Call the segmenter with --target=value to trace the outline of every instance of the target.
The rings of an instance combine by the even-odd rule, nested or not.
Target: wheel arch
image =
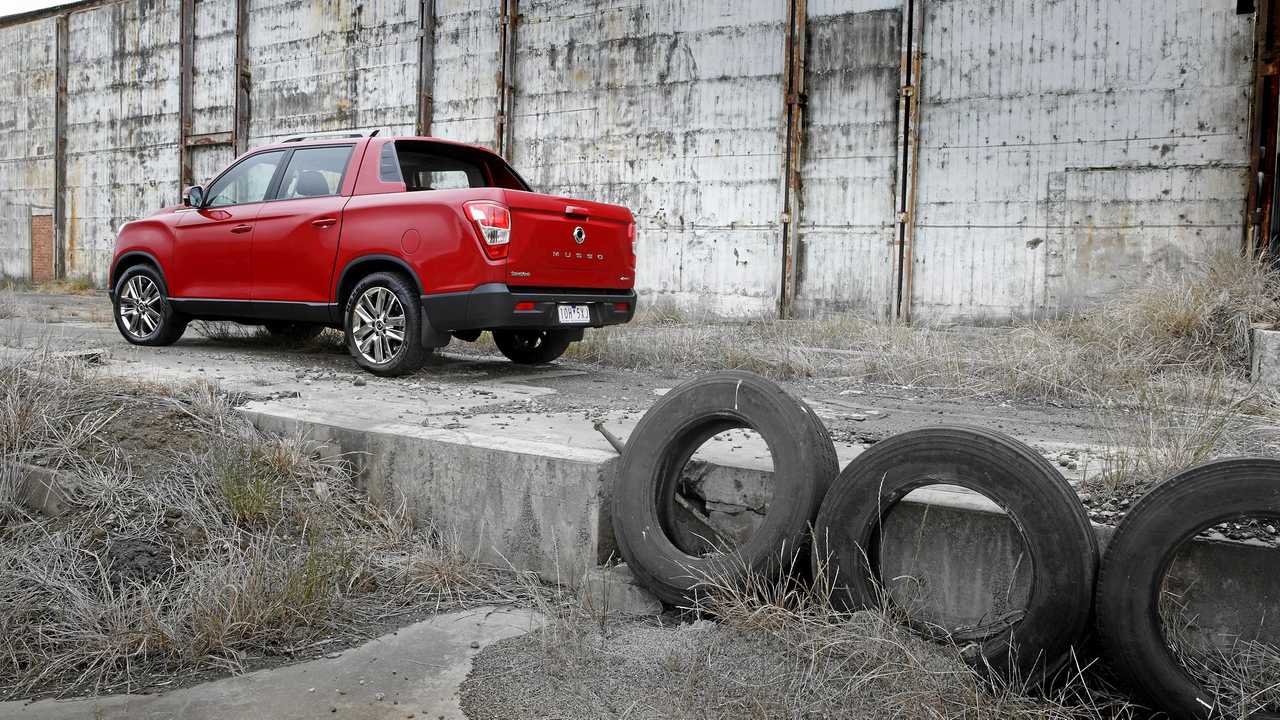
[[[335,300],[339,314],[343,312],[351,292],[357,283],[366,276],[378,272],[395,272],[408,276],[419,296],[423,295],[423,287],[418,273],[403,259],[392,255],[376,254],[362,256],[352,260],[346,264],[340,274],[335,289]]]
[[[122,274],[131,268],[140,265],[151,265],[160,276],[166,295],[168,291],[168,281],[161,263],[152,253],[141,250],[134,250],[122,254],[115,260],[109,275],[107,284],[109,292],[114,292],[114,288]]]

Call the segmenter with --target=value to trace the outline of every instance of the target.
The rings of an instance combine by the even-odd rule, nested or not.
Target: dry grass
[[[642,310],[633,324],[591,331],[583,342],[571,347],[570,357],[602,365],[677,373],[703,369],[747,368],[778,379],[813,376],[838,376],[875,383],[934,390],[960,396],[992,396],[1053,403],[1085,403],[1102,393],[1132,393],[1168,374],[1197,373],[1239,382],[1247,376],[1249,324],[1280,320],[1280,283],[1263,263],[1230,254],[1217,255],[1176,277],[1158,276],[1084,312],[1060,320],[1026,323],[1004,330],[973,332],[923,326],[878,324],[850,315],[788,321],[762,319],[735,323],[695,320],[666,304]]]
[[[1099,395],[1094,404],[1097,425],[1105,430],[1106,452],[1099,467],[1093,472],[1087,467],[1083,486],[1088,490],[1130,495],[1143,491],[1179,471],[1214,458],[1231,455],[1274,452],[1280,445],[1280,434],[1269,423],[1276,410],[1275,402],[1270,396],[1224,382],[1221,377],[1183,375],[1141,387],[1129,397],[1117,399]]]
[[[341,331],[327,328],[314,338],[300,339],[273,335],[264,326],[238,324],[234,322],[212,321],[197,321],[191,324],[191,330],[202,337],[214,342],[242,346],[249,346],[273,349],[286,348],[308,352],[332,353],[336,352],[347,353],[345,338]]]
[[[1197,618],[1182,604],[1181,599],[1166,590],[1161,597],[1161,617],[1167,642],[1188,672],[1195,677],[1215,700],[1222,717],[1247,718],[1261,712],[1280,713],[1280,646],[1237,637],[1229,645],[1215,644],[1198,625]]]
[[[206,384],[174,389],[122,385],[118,379],[100,381],[84,366],[35,359],[0,365],[0,448],[4,459],[56,468],[72,484],[69,513],[53,519],[33,514],[17,502],[12,471],[0,487],[0,687],[6,695],[127,688],[198,669],[241,669],[250,658],[292,655],[323,639],[357,640],[398,613],[514,600],[522,593],[508,574],[478,563],[444,535],[414,531],[403,515],[375,506],[355,487],[348,463],[320,458],[307,441],[263,435],[232,411],[229,401]]]
[[[0,319],[7,319],[18,315],[19,307],[19,302],[15,292],[9,288],[0,289]]]
[[[543,608],[552,620],[530,637],[517,638],[481,655],[463,690],[463,706],[471,718],[512,718],[550,714],[567,718],[624,717],[637,718],[917,718],[1078,719],[1131,717],[1134,709],[1081,672],[1049,697],[1032,695],[1025,684],[1006,682],[994,685],[961,661],[959,648],[930,643],[906,631],[892,614],[866,611],[850,613],[833,609],[823,583],[804,587],[789,579],[750,578],[744,583],[705,578],[701,601],[679,625],[595,617],[574,603],[554,599]]]

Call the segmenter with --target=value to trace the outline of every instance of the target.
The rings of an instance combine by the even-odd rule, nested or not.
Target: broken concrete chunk
[[[635,616],[658,615],[663,611],[661,602],[641,586],[626,565],[622,564],[611,568],[594,568],[588,571],[581,584],[580,593],[584,607],[597,613]]]

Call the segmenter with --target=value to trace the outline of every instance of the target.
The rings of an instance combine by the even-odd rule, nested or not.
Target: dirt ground
[[[455,340],[412,377],[389,379],[362,373],[337,341],[294,347],[257,338],[206,338],[194,325],[179,343],[169,348],[136,348],[125,343],[111,323],[109,301],[104,296],[27,294],[17,296],[25,311],[0,322],[0,342],[10,348],[48,346],[56,351],[73,351],[93,347],[107,350],[110,364],[132,369],[130,374],[154,373],[157,378],[207,378],[248,399],[279,397],[294,393],[376,387],[408,400],[426,399],[443,391],[466,391],[478,382],[516,379],[555,391],[539,397],[532,408],[526,401],[504,402],[498,396],[486,403],[484,387],[473,390],[466,409],[455,414],[627,411],[642,415],[660,392],[681,382],[685,377],[594,367],[562,359],[553,365],[532,368],[513,365],[501,357],[477,351],[473,345]],[[913,428],[943,423],[964,423],[1000,430],[1033,444],[1049,444],[1062,450],[1099,444],[1105,440],[1094,415],[1087,409],[1044,406],[977,399],[955,399],[916,389],[864,384],[845,378],[820,378],[783,381],[791,392],[817,405],[836,442],[867,443]]]

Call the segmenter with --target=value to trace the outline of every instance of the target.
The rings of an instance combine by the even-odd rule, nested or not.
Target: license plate
[[[558,305],[559,322],[563,324],[586,324],[590,322],[590,314],[588,305]]]

